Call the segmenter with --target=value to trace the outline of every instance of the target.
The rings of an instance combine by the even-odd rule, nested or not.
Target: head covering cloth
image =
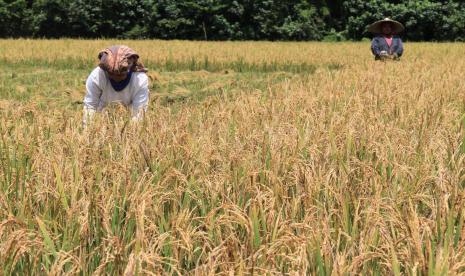
[[[99,52],[98,56],[99,62],[99,67],[105,71],[110,73],[114,73],[118,74],[128,72],[128,71],[135,72],[147,72],[147,70],[144,66],[139,60],[139,55],[132,49],[127,46],[123,45],[114,45]]]
[[[389,18],[385,18],[385,19],[377,21],[369,26],[368,28],[368,32],[374,33],[377,34],[381,34],[383,33],[382,28],[383,24],[387,23],[391,24],[392,28],[392,33],[394,34],[398,34],[404,31],[405,27],[400,22],[393,20]]]

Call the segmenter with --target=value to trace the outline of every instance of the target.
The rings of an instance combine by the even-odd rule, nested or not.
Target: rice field
[[[47,40],[0,40],[0,275],[31,275],[57,274],[82,275],[277,275],[456,275],[465,273],[465,44],[406,43],[406,53],[400,62],[374,62],[368,43],[200,42],[174,41]],[[86,129],[82,128],[82,103],[87,75],[97,65],[97,52],[106,46],[122,43],[134,48],[150,71],[151,102],[145,120],[138,124],[131,123],[127,111],[119,106],[106,110]]]

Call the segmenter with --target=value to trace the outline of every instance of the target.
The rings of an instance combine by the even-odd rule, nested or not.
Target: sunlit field
[[[355,275],[440,275],[465,273],[465,44],[406,43],[406,53],[400,62],[375,62],[369,51],[369,43],[312,43],[67,40],[0,40],[0,274],[23,274],[135,275],[139,274],[210,275],[278,274]],[[86,77],[97,64],[97,53],[111,44],[126,44],[138,51],[144,64],[149,68],[151,101],[145,120],[138,124],[131,122],[127,111],[120,107],[109,108],[84,130],[81,124]]]

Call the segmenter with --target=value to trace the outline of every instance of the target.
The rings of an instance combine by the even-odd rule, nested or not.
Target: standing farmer
[[[371,51],[374,55],[376,60],[392,59],[397,60],[402,56],[403,52],[403,44],[401,38],[397,35],[404,30],[404,26],[400,22],[387,18],[376,22],[369,26],[368,31],[375,34],[375,36],[372,41]]]
[[[139,60],[139,55],[129,47],[121,45],[115,45],[101,51],[98,55],[99,63],[98,67],[93,70],[86,81],[86,88],[87,92],[84,99],[84,116],[83,120],[84,126],[91,119],[95,112],[101,112],[109,103],[120,103],[127,107],[131,110],[132,120],[136,121],[142,119],[143,115],[147,108],[149,99],[148,78],[145,73],[147,71]]]

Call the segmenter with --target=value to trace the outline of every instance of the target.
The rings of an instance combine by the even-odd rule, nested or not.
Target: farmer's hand
[[[85,129],[90,121],[91,122],[96,112],[96,110],[92,108],[90,108],[86,106],[84,106],[83,112],[83,116],[82,125]]]
[[[143,121],[145,114],[146,106],[144,107],[142,107],[136,110],[132,110],[132,116],[131,120],[133,123],[137,123]]]

